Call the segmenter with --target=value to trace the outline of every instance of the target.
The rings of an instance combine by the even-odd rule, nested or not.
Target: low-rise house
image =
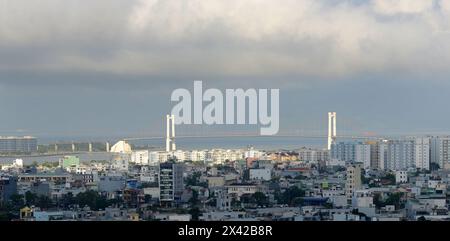
[[[258,191],[258,189],[256,185],[243,183],[235,183],[237,184],[228,185],[226,186],[228,194],[235,195],[238,197],[239,197],[245,194],[253,194]]]
[[[242,220],[249,217],[249,216],[250,215],[245,212],[229,211],[215,211],[211,212],[206,212],[202,214],[199,218],[201,221],[227,221],[238,220]]]
[[[250,169],[249,172],[249,179],[252,180],[260,180],[267,181],[271,180],[271,169],[267,169],[260,168],[256,169]]]

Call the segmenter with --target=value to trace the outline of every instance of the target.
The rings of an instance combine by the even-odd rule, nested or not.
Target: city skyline
[[[41,234],[44,226],[31,223],[92,223],[75,230],[84,238],[111,234],[114,238],[131,239],[138,232],[150,237],[162,235],[166,239],[279,239],[281,233],[291,239],[302,228],[311,234],[332,237],[351,230],[339,226],[338,222],[382,223],[386,222],[415,223],[422,227],[432,222],[433,232],[421,232],[430,238],[439,222],[450,221],[450,67],[450,0],[62,0],[0,0],[0,223],[9,223],[35,238]],[[92,228],[94,236],[89,233],[90,226],[134,221],[133,230]],[[48,237],[67,237],[69,229],[48,227]],[[308,226],[318,222],[325,223],[316,233]],[[419,229],[399,234],[403,239],[409,234],[417,236]],[[5,226],[5,234],[24,236]],[[398,234],[398,226],[383,229]]]

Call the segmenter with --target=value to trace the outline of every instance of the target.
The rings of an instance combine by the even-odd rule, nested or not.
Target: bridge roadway
[[[194,135],[176,136],[176,139],[185,138],[222,138],[245,137],[265,138],[276,137],[288,137],[309,138],[313,139],[311,138],[325,139],[329,137],[325,135],[296,135],[294,134],[290,135],[286,134],[282,135],[278,135],[264,136],[256,134],[228,134],[226,135],[218,135],[198,136]],[[374,139],[389,138],[385,136],[372,136],[366,135],[368,136],[346,135],[339,135],[335,137],[337,138],[348,139]],[[152,137],[137,137],[123,138],[122,140],[126,141],[143,140],[164,139],[165,137],[158,136],[154,136]]]

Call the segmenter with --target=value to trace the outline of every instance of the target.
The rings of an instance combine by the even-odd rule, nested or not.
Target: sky
[[[450,133],[450,110],[450,0],[229,0],[92,0],[88,1],[74,0],[0,0],[0,135],[14,135],[100,137],[117,136],[129,137],[163,135],[164,119],[174,104],[170,100],[171,91],[178,88],[193,89],[193,80],[202,80],[206,88],[280,88],[280,133],[322,133],[327,130],[327,111],[336,111],[338,115],[338,133],[402,134],[407,133]],[[225,131],[241,131],[248,127],[236,126],[179,126],[181,133],[221,133]]]

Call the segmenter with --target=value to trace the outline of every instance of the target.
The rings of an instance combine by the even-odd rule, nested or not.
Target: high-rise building
[[[353,160],[357,163],[363,163],[363,167],[366,169],[371,168],[371,145],[369,144],[363,143],[359,143],[355,145],[355,160]]]
[[[29,136],[21,137],[16,137],[11,136],[7,137],[0,137],[0,152],[6,153],[25,152],[33,152],[37,151],[37,139],[34,137]]]
[[[355,162],[360,162],[364,163],[364,168],[384,170],[387,157],[387,152],[388,140],[371,140],[365,142],[358,148],[356,148],[356,156],[361,156],[354,159],[358,160]],[[370,153],[369,155],[366,153]]]
[[[166,204],[170,205],[180,199],[182,193],[184,189],[183,177],[184,167],[183,163],[177,163],[172,160],[165,162],[160,164],[159,177],[160,197],[160,201],[162,204]]]
[[[378,142],[377,143],[377,158],[375,162],[375,165],[381,170],[385,170],[387,165],[386,163],[387,159],[388,151],[387,153],[388,145],[388,141],[386,140],[382,140]]]
[[[418,137],[414,139],[415,145],[415,150],[414,148],[415,159],[415,167],[421,169],[429,170],[430,168],[430,138],[426,137]]]
[[[194,162],[202,162],[206,160],[207,156],[207,150],[192,150],[190,153],[190,160]]]
[[[332,143],[330,153],[331,158],[334,159],[347,162],[353,162],[355,159],[355,148],[356,146],[354,142],[339,142],[337,143]]]
[[[383,169],[380,164],[380,142],[378,141],[369,141],[365,143],[369,145],[370,145],[370,168],[373,169]]]
[[[136,150],[138,151],[133,151],[131,155],[131,162],[140,165],[149,165],[149,151],[147,150]]]
[[[336,112],[329,112],[328,115],[328,142],[327,149],[330,150],[331,148],[332,143],[336,140]]]
[[[0,176],[0,203],[8,201],[11,196],[17,192],[17,178],[16,178],[9,176]]]
[[[384,169],[395,170],[405,170],[409,168],[417,168],[429,170],[430,162],[430,139],[426,137],[416,137],[414,138],[409,138],[397,140],[390,140],[386,142],[385,164]]]
[[[443,169],[445,164],[450,162],[450,137],[432,137],[430,141],[430,162],[438,164]]]
[[[299,155],[299,160],[307,162],[313,162],[324,161],[328,161],[329,159],[329,151],[327,150],[318,149],[310,148],[302,148],[298,151]]]
[[[167,157],[166,152],[154,151],[150,152],[149,151],[149,156],[148,165],[153,166],[159,166],[159,163],[167,161]]]
[[[362,164],[357,163],[359,164],[355,164],[349,165],[347,166],[346,175],[346,181],[345,190],[347,198],[351,198],[354,192],[362,188],[361,174]]]
[[[331,158],[347,162],[354,162],[363,163],[365,168],[370,168],[371,154],[371,145],[361,142],[339,142],[331,144]]]
[[[387,153],[386,164],[385,169],[392,170],[404,170],[408,168],[415,167],[415,156],[414,154],[415,144],[413,139],[407,139],[403,140],[389,140],[387,143]]]

